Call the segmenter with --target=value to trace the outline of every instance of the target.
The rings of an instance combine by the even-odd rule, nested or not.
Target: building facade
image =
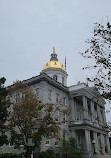
[[[62,105],[61,103],[62,108],[66,108],[71,107],[71,112],[69,116],[64,115],[63,118],[62,133],[65,137],[66,139],[70,137],[74,137],[77,141],[77,145],[83,144],[85,152],[84,158],[110,158],[110,146],[109,142],[108,131],[105,114],[105,102],[100,96],[97,90],[93,87],[88,87],[86,84],[82,83],[78,83],[77,85],[73,85],[69,87],[67,85],[67,76],[68,76],[65,68],[58,60],[57,55],[54,48],[53,47],[53,52],[51,55],[50,61],[45,64],[42,71],[41,71],[40,75],[31,78],[23,81],[25,83],[31,87],[34,91],[36,95],[39,99],[40,100],[45,103],[56,103],[60,100],[62,100]],[[52,146],[54,147],[58,147],[58,143],[54,139],[50,140],[44,138],[41,144],[41,150],[44,150],[43,151]],[[13,149],[13,147],[6,146],[4,145],[1,149],[0,147],[0,152],[17,152],[19,151]],[[67,121],[64,120],[69,120]]]

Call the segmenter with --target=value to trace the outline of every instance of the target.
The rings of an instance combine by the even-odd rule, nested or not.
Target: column
[[[105,142],[103,134],[100,134],[101,146],[101,150],[102,154],[105,154],[105,143],[104,145]]]
[[[77,116],[75,115],[77,115],[76,102],[76,98],[73,98],[73,102],[74,112],[74,120],[77,120]]]
[[[109,138],[107,134],[106,137],[106,143],[107,153],[110,154],[110,147]]]
[[[96,143],[95,144],[95,152],[98,153],[98,148],[99,150],[98,146],[98,142],[97,133],[95,132],[93,132],[93,139],[94,139]]]
[[[86,149],[87,153],[89,153],[90,155],[91,151],[91,145],[90,132],[89,130],[85,130],[85,137]]]
[[[88,119],[88,110],[87,101],[87,97],[83,96],[83,107],[84,119]]]
[[[71,136],[75,138],[76,140],[76,131],[72,131]]]
[[[94,121],[94,102],[95,101],[91,100],[91,118],[92,124]]]
[[[102,115],[103,119],[103,121],[106,125],[106,119],[105,112],[105,108],[103,106],[103,117]]]
[[[74,106],[75,102],[74,104],[74,98],[71,98],[71,102],[72,110],[72,121],[76,120],[75,119],[75,106],[74,108],[75,104]]]
[[[97,120],[98,126],[100,124],[101,126],[101,122],[102,120],[101,121],[100,110],[100,105],[97,104]]]

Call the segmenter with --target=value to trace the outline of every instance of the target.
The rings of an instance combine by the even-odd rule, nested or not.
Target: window
[[[65,112],[64,114],[63,112],[63,123],[66,123],[66,117],[67,117]]]
[[[94,103],[94,113],[95,121],[97,124],[98,121],[98,117],[99,119],[97,112],[97,103]]]
[[[57,139],[55,142],[55,146],[59,146],[59,141]]]
[[[96,112],[97,110],[97,105],[98,104],[94,103],[94,108]]]
[[[51,100],[51,90],[48,90],[48,99]]]
[[[55,75],[54,74],[53,79],[57,81],[57,75]]]
[[[103,110],[102,106],[101,108],[100,106],[100,113],[101,121],[104,121]]]
[[[20,100],[20,93],[16,92],[15,95],[15,101],[17,104]]]
[[[66,137],[66,132],[67,131],[63,130],[63,139],[67,138]]]
[[[55,121],[59,121],[59,110],[56,110],[55,115]]]
[[[64,77],[62,77],[62,84],[64,84]]]
[[[63,97],[63,106],[66,106],[66,99],[67,98]]]
[[[48,138],[45,143],[47,147],[48,146],[50,145],[50,140]]]
[[[59,101],[59,94],[56,93],[56,103],[60,102]]]
[[[37,88],[35,89],[35,93],[37,97],[38,99],[39,97],[39,88]]]

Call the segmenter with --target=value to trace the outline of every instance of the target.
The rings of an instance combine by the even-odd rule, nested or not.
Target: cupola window
[[[64,84],[64,77],[62,77],[62,84]]]
[[[55,75],[54,74],[53,79],[57,81],[57,75]]]

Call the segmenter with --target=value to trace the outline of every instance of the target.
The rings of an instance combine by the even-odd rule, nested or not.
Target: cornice
[[[87,123],[81,123],[83,124],[79,124],[71,125],[69,123],[69,128],[73,130],[81,130],[79,129],[88,130],[86,129],[93,131],[97,132],[97,131],[101,133],[109,133],[108,129],[105,129],[97,127]]]
[[[26,80],[23,80],[24,83],[30,86],[31,85],[42,82],[43,81],[44,81],[49,84],[63,91],[68,94],[69,92],[67,87],[60,83],[54,80],[45,73],[42,73],[39,75]]]
[[[85,96],[89,98],[97,103],[101,104],[99,105],[104,105],[105,103],[104,99],[99,95],[97,97],[96,93],[95,96],[86,86],[85,88],[77,89],[79,90],[70,91],[69,93],[71,98],[74,97],[81,96]],[[90,88],[90,87],[89,86],[89,88]]]
[[[67,72],[60,68],[55,68],[57,69],[53,68],[49,67],[49,68],[42,70],[40,74],[52,71],[53,72],[57,72],[57,71],[61,72],[61,73],[66,75],[67,76],[68,76]]]

